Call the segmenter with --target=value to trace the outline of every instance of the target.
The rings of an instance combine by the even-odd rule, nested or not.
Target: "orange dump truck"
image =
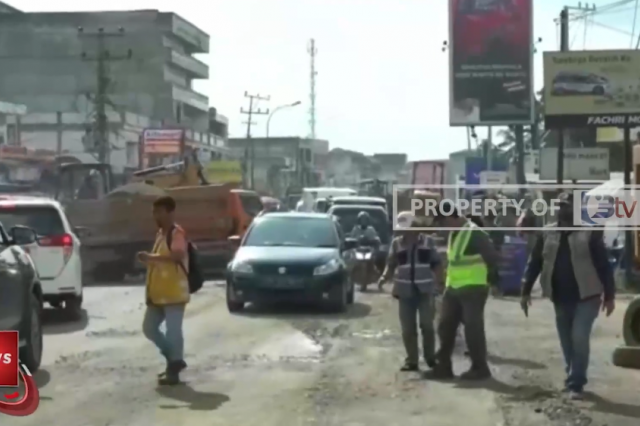
[[[157,173],[139,172],[135,182],[113,189],[110,184],[113,180],[110,167],[104,164],[66,164],[59,167],[59,186],[56,198],[64,205],[67,216],[82,243],[82,258],[85,281],[120,281],[128,274],[134,274],[142,271],[144,267],[135,260],[137,251],[148,251],[152,247],[157,229],[151,215],[153,201],[163,195],[171,195],[177,202],[176,220],[185,230],[190,240],[197,246],[206,273],[218,273],[224,270],[235,249],[228,241],[229,236],[243,234],[242,212],[232,192],[237,184],[212,184],[194,182],[189,179],[176,179],[161,171]],[[164,183],[186,185],[175,187],[159,187],[153,182]],[[179,173],[179,167],[172,172]],[[85,189],[88,184],[92,190]]]

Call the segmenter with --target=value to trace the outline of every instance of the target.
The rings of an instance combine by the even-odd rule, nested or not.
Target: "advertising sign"
[[[242,183],[243,179],[242,166],[239,161],[212,161],[204,166],[204,172],[209,183]]]
[[[531,124],[534,116],[532,61],[533,55],[532,31],[533,27],[533,0],[449,0],[450,110],[450,126]]]
[[[465,160],[465,184],[470,185],[478,185],[483,184],[481,177],[482,173],[488,170],[487,160],[483,157],[467,157]],[[491,168],[493,172],[506,172],[509,164],[496,158],[492,163]]]
[[[142,138],[144,154],[181,154],[184,146],[184,129],[145,129]]]
[[[640,126],[640,50],[604,50],[600,51],[544,52],[544,80],[545,128],[606,127]]]
[[[609,160],[609,152],[608,148],[564,148],[564,179],[571,180],[602,181],[610,179]],[[542,148],[540,151],[540,180],[557,180],[557,157],[558,153],[557,148]]]

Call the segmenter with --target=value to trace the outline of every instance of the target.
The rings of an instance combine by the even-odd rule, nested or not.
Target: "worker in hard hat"
[[[428,367],[432,368],[436,365],[435,352],[435,331],[434,327],[436,286],[441,278],[441,261],[433,240],[430,236],[413,229],[416,225],[416,217],[410,212],[401,212],[397,218],[397,235],[393,240],[390,247],[386,267],[379,281],[379,286],[382,287],[383,283],[393,278],[393,284],[392,295],[399,301],[399,316],[402,332],[402,337],[406,352],[406,359],[400,371],[419,371],[419,361],[418,324],[422,335],[422,346],[424,359]]]

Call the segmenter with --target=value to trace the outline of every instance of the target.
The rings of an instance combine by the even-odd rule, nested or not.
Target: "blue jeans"
[[[146,310],[142,326],[144,335],[157,346],[163,356],[169,361],[179,361],[184,359],[184,340],[182,327],[185,310],[185,305],[153,306],[149,305]],[[160,330],[160,326],[165,321],[166,332],[164,333]]]
[[[587,383],[587,374],[590,352],[590,337],[593,325],[599,313],[601,302],[599,298],[595,298],[575,303],[555,303],[556,324],[562,350],[565,361],[567,377],[565,383],[567,389],[580,392]]]

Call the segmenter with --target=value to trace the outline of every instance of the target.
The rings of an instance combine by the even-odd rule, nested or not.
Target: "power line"
[[[252,121],[253,116],[258,115],[269,115],[269,108],[265,112],[259,108],[255,109],[259,100],[269,101],[271,96],[252,95],[245,91],[244,97],[249,99],[249,109],[247,110],[241,107],[240,113],[248,116],[245,124],[247,124],[247,131],[246,136],[247,140],[250,144],[250,156],[245,148],[245,164],[249,155],[250,157],[250,188],[255,188],[254,174],[255,172],[255,144],[253,140],[251,140],[251,126],[257,123]]]
[[[106,32],[104,28],[100,28],[95,32],[85,32],[83,27],[78,27],[78,37],[86,37],[95,39],[97,43],[97,50],[93,55],[86,52],[82,52],[81,57],[83,61],[95,61],[97,65],[96,68],[96,93],[90,96],[94,106],[95,122],[93,135],[94,137],[94,148],[97,148],[98,152],[99,161],[103,163],[110,163],[110,145],[108,127],[108,119],[106,113],[107,105],[114,106],[109,97],[109,93],[112,83],[109,73],[108,64],[112,62],[128,60],[132,59],[133,53],[129,48],[125,54],[113,54],[107,49],[106,42],[107,38],[118,38],[123,37],[125,33],[124,28],[120,27],[116,32]]]

